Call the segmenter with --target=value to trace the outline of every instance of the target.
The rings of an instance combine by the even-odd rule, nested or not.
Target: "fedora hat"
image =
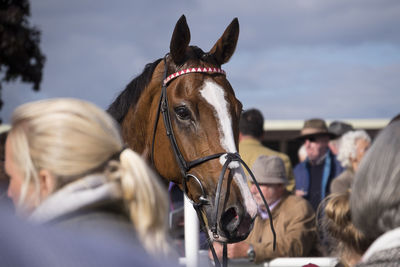
[[[324,120],[318,118],[314,118],[305,121],[303,127],[300,132],[300,135],[296,138],[302,140],[314,136],[319,136],[324,135],[322,136],[327,136],[332,139],[337,137],[337,135],[331,132],[329,132],[328,128]]]
[[[270,156],[262,155],[257,158],[253,165],[251,169],[256,179],[259,184],[287,184],[288,180],[286,176],[285,168],[283,160],[277,156]]]

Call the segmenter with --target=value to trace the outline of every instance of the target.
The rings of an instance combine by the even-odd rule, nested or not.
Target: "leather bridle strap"
[[[178,146],[172,126],[169,110],[169,106],[167,94],[167,88],[168,82],[172,80],[172,77],[166,82],[167,72],[168,68],[167,67],[166,59],[168,54],[163,59],[165,67],[164,68],[164,76],[158,108],[157,115],[154,128],[153,129],[153,137],[152,146],[151,161],[154,166],[154,148],[156,131],[160,113],[162,114],[165,128],[166,128],[166,133],[169,139],[175,156],[181,172],[182,176],[185,177],[190,169],[204,162],[214,159],[218,158],[225,153],[219,153],[199,158],[192,161],[187,162],[185,159]],[[197,72],[195,67],[193,71],[183,72],[177,72],[174,77],[178,77],[179,76],[187,73],[200,72],[214,72],[222,74],[226,74],[222,70],[214,68],[208,68],[200,69]]]
[[[218,257],[215,251],[215,249],[212,242],[207,230],[206,227],[203,217],[201,213],[201,204],[197,204],[193,203],[193,206],[196,212],[199,219],[200,225],[201,230],[207,235],[207,240],[208,244],[213,256],[215,266],[218,267],[222,266],[221,265],[218,259]],[[226,246],[226,242],[224,245]],[[226,266],[225,264],[224,267]]]
[[[221,267],[221,263],[220,263],[217,255],[212,241],[209,235],[205,225],[204,219],[201,213],[201,206],[203,205],[199,204],[193,203],[193,206],[196,212],[200,222],[200,227],[203,232],[207,235],[207,241],[210,249],[213,256],[215,266],[217,267]],[[222,266],[225,267],[227,266],[227,243],[223,243],[223,259]]]
[[[192,203],[200,222],[200,226],[203,231],[208,236],[207,240],[209,244],[210,249],[212,252],[215,264],[217,267],[221,266],[212,243],[211,239],[208,235],[208,232],[206,228],[204,219],[201,213],[201,207],[206,204],[208,204],[206,197],[205,191],[200,180],[196,176],[186,173],[192,168],[206,161],[218,158],[226,153],[219,153],[203,157],[187,162],[180,151],[175,138],[170,118],[167,91],[167,85],[170,80],[171,75],[167,77],[167,67],[166,60],[167,54],[163,59],[165,67],[164,68],[164,77],[157,112],[155,123],[153,128],[153,132],[151,156],[151,161],[154,167],[155,166],[154,157],[155,138],[160,114],[161,112],[163,116],[164,125],[166,129],[166,133],[169,139],[183,178],[182,183],[185,195],[187,195],[187,187],[186,182],[191,178],[195,180],[199,184],[202,194],[199,198],[199,203]],[[226,249],[227,244],[224,244],[224,253],[223,266],[227,266]],[[208,70],[204,69],[204,71],[195,71],[198,72],[216,72],[224,74],[226,73],[218,69],[219,71]],[[181,73],[175,76],[176,77],[185,73]]]
[[[167,93],[167,86],[169,81],[176,77],[187,73],[196,72],[207,72],[225,74],[225,72],[220,69],[213,70],[204,68],[203,70],[196,71],[196,69],[191,70],[187,69],[186,72],[176,72],[174,77],[169,76],[167,80],[167,73],[168,69],[166,60],[168,53],[164,58],[164,75],[159,103],[157,109],[157,113],[153,130],[152,146],[151,153],[151,162],[155,167],[154,156],[155,139],[160,113],[162,113],[165,129],[182,175],[182,183],[184,190],[184,192],[187,196],[187,187],[186,182],[192,177],[199,185],[202,191],[202,194],[199,198],[199,203],[192,202],[196,211],[203,230],[208,236],[207,228],[206,230],[204,219],[201,213],[201,206],[207,204],[205,191],[200,180],[196,176],[187,173],[190,169],[200,164],[210,160],[218,158],[225,154],[226,154],[226,161],[223,166],[222,170],[220,174],[215,197],[215,207],[213,214],[215,224],[211,228],[213,235],[217,235],[217,222],[218,210],[223,179],[229,164],[233,161],[238,161],[245,167],[252,178],[262,198],[267,210],[270,220],[270,224],[273,235],[273,248],[275,251],[276,245],[276,234],[273,225],[271,212],[268,205],[254,176],[251,171],[241,158],[238,153],[228,153],[224,152],[206,156],[187,162],[184,157],[179,148],[174,133],[170,117]],[[211,237],[207,237],[208,242],[213,255],[216,266],[220,266],[216,253],[211,241]],[[227,266],[227,244],[224,242],[223,253],[223,266]]]
[[[224,243],[223,246],[223,258],[222,256],[223,260],[223,266],[227,266],[227,259],[228,261],[227,252],[227,243]]]
[[[270,224],[271,230],[273,234],[273,251],[276,247],[276,235],[273,223],[272,215],[269,207],[262,193],[258,183],[255,178],[253,174],[245,162],[243,161],[238,153],[227,153],[226,159],[219,177],[215,199],[214,209],[213,212],[213,216],[215,224],[211,226],[211,230],[214,235],[218,236],[217,231],[217,223],[218,211],[220,199],[221,190],[224,176],[228,166],[232,161],[236,161],[242,164],[246,169],[252,178],[254,184],[255,184],[258,191],[263,201],[268,213]]]

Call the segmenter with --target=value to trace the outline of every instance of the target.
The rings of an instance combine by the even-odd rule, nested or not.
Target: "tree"
[[[16,80],[19,77],[23,82],[32,83],[35,91],[40,90],[40,84],[42,80],[42,73],[45,61],[45,57],[42,53],[39,47],[40,39],[40,31],[34,27],[29,25],[28,18],[30,15],[30,7],[29,0],[0,0],[0,88],[0,93],[2,88],[2,83]],[[0,94],[0,109],[2,108],[3,102]]]

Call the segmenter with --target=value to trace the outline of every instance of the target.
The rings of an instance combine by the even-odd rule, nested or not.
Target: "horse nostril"
[[[220,224],[221,229],[227,238],[232,242],[238,242],[246,239],[253,227],[254,218],[253,218],[247,213],[241,216],[237,211],[237,208],[232,207],[228,209],[221,215]]]
[[[240,222],[239,217],[237,213],[235,208],[231,207],[222,214],[221,219],[221,223],[222,229],[223,231],[228,233],[231,234],[236,231],[238,226]]]

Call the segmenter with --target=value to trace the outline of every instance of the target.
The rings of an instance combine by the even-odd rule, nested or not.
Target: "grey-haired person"
[[[378,267],[382,266],[399,266],[400,260],[400,154],[400,121],[394,121],[384,128],[378,135],[364,157],[355,176],[350,199],[350,205],[352,220],[355,226],[368,238],[374,240],[372,244],[364,254],[360,262],[357,266],[363,267],[370,266]]]
[[[336,121],[338,120],[334,121],[329,124],[328,131],[334,134],[336,136],[330,140],[329,143],[329,147],[331,151],[334,155],[338,155],[338,154],[340,150],[341,137],[346,133],[354,130],[353,126],[351,124],[341,121]]]
[[[354,180],[354,175],[357,170],[360,163],[362,159],[369,147],[371,143],[371,139],[367,132],[363,130],[357,130],[355,131],[350,131],[343,135],[341,138],[339,153],[337,157],[338,160],[345,169],[341,174],[332,181],[330,188],[331,193],[343,193],[351,189],[352,184]]]

